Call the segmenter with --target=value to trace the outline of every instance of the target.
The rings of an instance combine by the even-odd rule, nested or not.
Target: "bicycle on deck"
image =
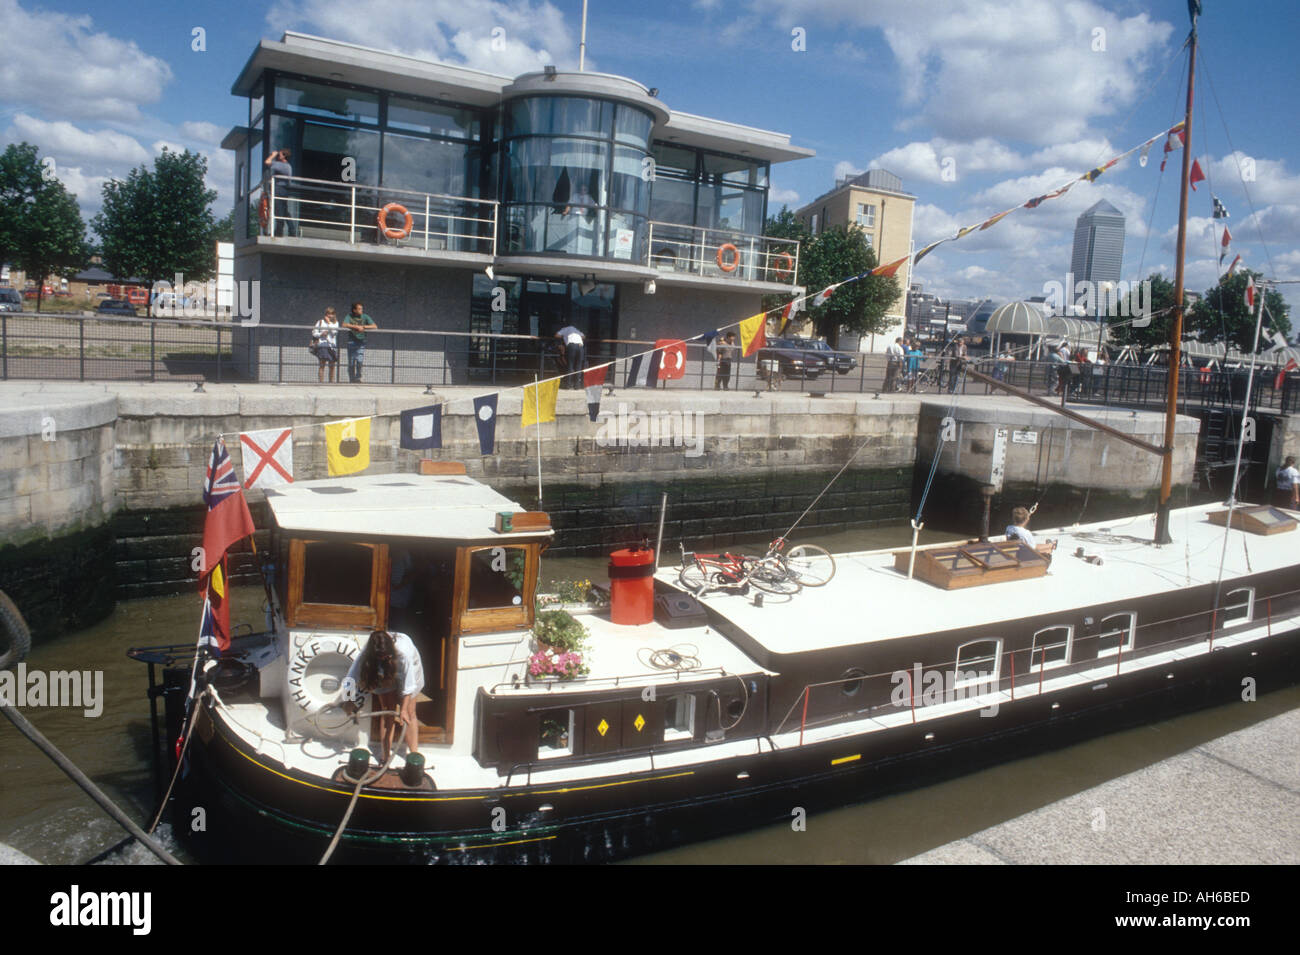
[[[760,557],[729,553],[688,553],[682,547],[682,566],[678,574],[681,585],[698,596],[708,591],[728,591],[746,594],[751,584],[757,590],[780,595],[796,594],[805,586],[823,586],[834,576],[834,560],[827,550],[816,545],[799,545],[785,552],[786,539],[778,537],[769,547],[766,554]]]

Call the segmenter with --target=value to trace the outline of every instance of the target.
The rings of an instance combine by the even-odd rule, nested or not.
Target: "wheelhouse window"
[[[572,709],[552,709],[540,713],[538,747],[538,757],[543,759],[573,755],[574,721],[574,714]]]
[[[342,541],[315,541],[293,540],[289,549],[289,582],[288,621],[291,626],[318,626],[352,628],[375,628],[384,617],[387,599],[387,549],[385,545]]]
[[[1001,638],[990,638],[966,643],[958,647],[953,684],[954,688],[984,684],[996,684],[999,677]]]
[[[539,548],[537,543],[462,548],[458,551],[456,582],[456,604],[459,623],[458,632],[472,633],[528,628],[533,622],[533,604],[536,585]]]
[[[664,733],[663,737],[665,742],[694,739],[695,707],[696,700],[694,694],[679,694],[664,699]]]
[[[276,79],[274,108],[303,114],[348,120],[361,123],[377,124],[379,120],[379,98],[377,93],[352,89],[299,79],[280,77]]]
[[[1254,588],[1241,588],[1229,592],[1221,599],[1219,610],[1219,615],[1222,628],[1227,628],[1239,626],[1250,623],[1253,619],[1253,609],[1255,593]]]
[[[1073,626],[1057,626],[1040,630],[1034,634],[1030,663],[1030,672],[1062,666],[1069,663],[1072,648]]]
[[[1124,612],[1102,617],[1098,639],[1098,658],[1133,650],[1136,625],[1136,614],[1132,612]]]

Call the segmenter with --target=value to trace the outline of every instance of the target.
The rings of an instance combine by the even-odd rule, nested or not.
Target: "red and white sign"
[[[241,433],[240,438],[243,468],[245,479],[243,486],[246,490],[259,486],[265,488],[293,482],[292,448],[291,429],[274,429]]]
[[[685,371],[686,348],[684,340],[676,340],[662,339],[655,342],[655,349],[661,350],[662,356],[660,362],[658,376],[658,380],[674,380],[683,378]]]

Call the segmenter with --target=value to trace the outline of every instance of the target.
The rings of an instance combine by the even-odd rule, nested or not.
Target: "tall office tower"
[[[1093,282],[1118,282],[1121,276],[1122,260],[1125,235],[1125,219],[1122,213],[1104,198],[1085,211],[1077,220],[1072,251],[1071,268],[1075,281],[1086,280]]]

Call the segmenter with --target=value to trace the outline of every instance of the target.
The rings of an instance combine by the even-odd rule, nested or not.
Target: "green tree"
[[[132,171],[125,180],[110,180],[103,188],[103,210],[91,223],[101,240],[105,266],[117,276],[138,276],[147,282],[150,292],[151,315],[154,284],[180,273],[186,281],[204,281],[213,274],[215,263],[212,243],[216,226],[210,207],[218,194],[205,188],[206,158],[188,151],[178,154],[164,149],[156,159],[152,171],[143,166]]]
[[[1256,295],[1263,291],[1260,283],[1261,273],[1244,270],[1228,277],[1206,292],[1193,307],[1185,323],[1188,331],[1196,332],[1202,342],[1225,342],[1248,354],[1253,349],[1256,314],[1246,306],[1245,292],[1250,276],[1256,280]],[[1264,297],[1265,315],[1264,325],[1261,335],[1261,343],[1264,348],[1269,347],[1266,336],[1270,327],[1288,337],[1291,330],[1288,305],[1276,289],[1269,288]]]
[[[40,190],[43,183],[37,147],[24,142],[9,145],[0,156],[0,263],[14,263],[22,224],[30,218],[30,210],[36,194]]]
[[[216,221],[210,243],[210,246],[217,242],[234,242],[234,233],[235,229],[234,218],[234,209],[232,208],[228,214],[220,220]]]
[[[39,161],[37,147],[23,143],[8,147],[0,160],[0,253],[0,259],[10,260],[24,271],[37,285],[37,312],[42,308],[45,278],[52,275],[67,277],[84,267],[88,252],[85,237],[85,228],[77,201],[55,177],[46,174]]]
[[[784,205],[779,213],[768,221],[766,233],[769,237],[796,239],[801,242],[795,283],[813,293],[874,268],[878,263],[875,252],[867,244],[864,231],[855,225],[830,227],[813,237]],[[884,315],[900,294],[899,282],[894,277],[874,276],[853,282],[836,291],[823,305],[813,308],[810,300],[805,303],[816,334],[825,337],[831,347],[837,347],[841,328],[862,335],[884,332],[889,327]],[[782,296],[767,296],[764,308],[778,307],[787,299]]]
[[[1174,300],[1174,284],[1159,273],[1152,273],[1145,282],[1149,283],[1150,293],[1134,288],[1119,308],[1129,317],[1109,320],[1111,341],[1123,345],[1132,345],[1146,349],[1168,343]],[[1139,311],[1151,317],[1150,324],[1142,327],[1133,324],[1135,318],[1140,320]]]

